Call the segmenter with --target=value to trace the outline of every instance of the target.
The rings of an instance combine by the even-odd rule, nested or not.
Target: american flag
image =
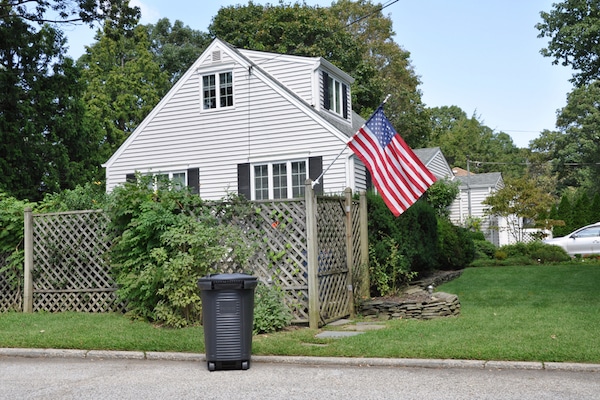
[[[369,119],[349,141],[348,145],[365,165],[371,174],[374,185],[388,207],[397,217],[421,197],[424,192],[436,181],[435,177],[414,153],[411,149],[394,129],[380,106]]]

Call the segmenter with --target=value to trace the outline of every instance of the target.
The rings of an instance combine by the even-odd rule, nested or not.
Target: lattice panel
[[[254,213],[242,216],[234,216],[232,223],[243,229],[247,246],[256,246],[255,254],[250,263],[252,274],[256,276],[264,283],[274,283],[283,289],[285,301],[292,311],[295,322],[308,322],[308,281],[306,241],[306,214],[303,200],[290,200],[288,201],[264,201],[252,203]],[[225,266],[220,268],[220,272],[231,272]]]
[[[34,242],[33,255],[34,259],[33,276],[34,299],[33,310],[43,310],[52,312],[68,310],[75,311],[114,311],[120,308],[115,302],[115,285],[109,274],[109,269],[103,258],[110,245],[107,235],[108,216],[100,211],[80,211],[64,213],[34,214],[33,219],[34,230],[33,235]],[[89,304],[95,300],[98,304]]]
[[[345,207],[343,198],[322,197],[318,199],[317,207],[318,211],[317,222],[318,248],[319,248],[318,265],[320,315],[321,322],[326,323],[348,315],[349,305],[349,299],[347,289],[347,277],[349,269],[347,265],[346,252]]]
[[[114,291],[100,290],[102,291],[91,291],[77,290],[79,291],[39,292],[34,291],[33,298],[33,311],[49,311],[56,312],[72,311],[85,312],[107,312],[111,311],[120,312],[125,312],[125,306],[117,301]]]
[[[22,294],[20,284],[16,287],[10,284],[8,270],[4,273],[0,273],[0,312],[15,310],[22,311]],[[8,255],[0,255],[0,269],[4,268],[7,264]]]

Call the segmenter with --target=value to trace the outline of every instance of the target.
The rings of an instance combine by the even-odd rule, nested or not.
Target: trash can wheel
[[[243,361],[241,365],[241,369],[244,370],[248,370],[249,368],[249,361]]]
[[[214,371],[216,370],[216,366],[214,362],[210,362],[206,363],[208,364],[208,370],[210,371]]]

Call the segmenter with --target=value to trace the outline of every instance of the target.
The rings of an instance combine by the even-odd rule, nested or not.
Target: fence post
[[[319,325],[320,317],[319,290],[318,277],[318,249],[316,201],[312,187],[312,180],[307,179],[305,183],[306,220],[308,269],[308,297],[309,327],[312,329],[318,329]]]
[[[24,211],[24,273],[23,312],[28,313],[33,313],[33,288],[32,279],[33,257],[33,216],[31,207],[27,207]]]
[[[346,223],[346,259],[348,271],[347,276],[347,286],[350,318],[354,318],[355,314],[354,304],[353,285],[354,268],[353,263],[353,248],[352,225],[352,188],[345,188],[345,201]]]
[[[368,298],[370,294],[369,258],[368,228],[367,207],[366,191],[362,190],[360,192],[360,201],[359,205],[360,215],[360,246],[361,262],[360,266],[361,272],[361,287],[359,292],[361,298]]]

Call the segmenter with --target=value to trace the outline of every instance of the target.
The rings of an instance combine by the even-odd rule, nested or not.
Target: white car
[[[556,238],[543,240],[543,243],[547,244],[561,246],[570,256],[579,255],[600,254],[600,222],[577,229],[577,230],[565,236]]]

